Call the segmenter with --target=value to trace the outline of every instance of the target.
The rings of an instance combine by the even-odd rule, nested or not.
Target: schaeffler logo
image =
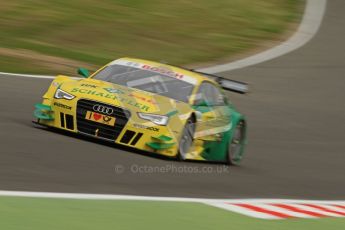
[[[93,106],[93,110],[96,112],[97,112],[108,115],[112,115],[114,111],[113,110],[112,108],[105,106],[97,104]]]

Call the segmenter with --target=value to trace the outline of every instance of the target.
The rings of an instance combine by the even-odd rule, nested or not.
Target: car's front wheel
[[[195,123],[192,118],[188,119],[186,123],[179,143],[179,147],[177,157],[180,160],[185,160],[190,149],[193,143],[195,130]]]
[[[230,165],[238,165],[242,158],[242,155],[245,142],[245,122],[242,120],[237,124],[231,139],[229,142],[228,146],[227,155],[227,160]]]

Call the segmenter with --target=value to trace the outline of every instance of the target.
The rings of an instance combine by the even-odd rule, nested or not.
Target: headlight
[[[140,118],[146,120],[148,120],[158,125],[166,125],[168,122],[169,118],[167,116],[154,114],[142,113],[139,112],[137,113]]]
[[[74,97],[75,99],[75,96],[64,91],[60,89],[57,89],[55,93],[54,98],[58,99],[62,99],[63,97],[63,99],[72,100]]]

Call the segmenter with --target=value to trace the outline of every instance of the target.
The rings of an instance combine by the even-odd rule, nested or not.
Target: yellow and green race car
[[[34,115],[37,119],[35,123],[45,126],[52,127],[101,139],[142,150],[150,153],[154,153],[183,160],[196,160],[226,162],[230,164],[238,164],[242,157],[246,139],[246,118],[235,109],[223,92],[221,88],[245,94],[248,86],[244,83],[234,81],[208,74],[164,64],[139,59],[121,58],[110,63],[100,69],[90,76],[88,70],[79,67],[78,73],[84,77],[80,79],[59,75],[54,79],[47,91],[43,96],[43,102],[35,105]]]

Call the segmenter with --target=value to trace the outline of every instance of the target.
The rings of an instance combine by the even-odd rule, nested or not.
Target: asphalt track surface
[[[319,33],[306,45],[298,50],[268,62],[236,71],[221,73],[221,75],[249,82],[252,92],[246,96],[230,94],[231,99],[243,113],[247,115],[249,123],[249,144],[241,167],[231,167],[229,171],[218,172],[220,165],[189,162],[178,162],[154,157],[102,143],[36,128],[31,125],[33,104],[40,101],[51,80],[30,78],[10,77],[0,77],[0,146],[0,190],[94,193],[217,198],[297,198],[320,199],[345,199],[345,44],[344,16],[345,2],[341,0],[328,1],[327,10]],[[174,169],[166,173],[135,173],[137,167],[161,166]],[[215,170],[211,173],[191,173],[190,167],[201,170],[206,166]],[[185,166],[190,168],[185,172],[176,172]]]

